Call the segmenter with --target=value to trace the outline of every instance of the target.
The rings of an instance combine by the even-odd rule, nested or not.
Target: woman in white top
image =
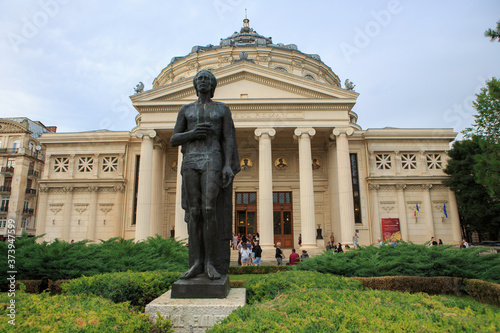
[[[251,249],[248,248],[246,243],[244,241],[242,244],[242,248],[240,249],[242,266],[249,266],[250,264]]]

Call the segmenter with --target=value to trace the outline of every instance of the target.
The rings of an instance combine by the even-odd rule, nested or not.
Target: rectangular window
[[[8,158],[7,161],[7,168],[13,168],[15,164],[15,158]]]
[[[384,170],[386,170],[391,169],[392,165],[391,156],[390,154],[377,154],[376,157],[376,165],[377,169]]]
[[[67,172],[69,167],[69,159],[65,157],[59,157],[54,159],[54,172]]]
[[[134,193],[133,210],[132,221],[132,225],[136,225],[137,213],[138,192],[139,175],[140,159],[140,155],[136,155],[136,163],[135,167],[136,167],[134,179]]]
[[[103,157],[102,164],[102,168],[103,172],[112,172],[117,171],[118,165],[118,157],[110,156],[106,156],[108,157]]]
[[[402,154],[401,157],[402,168],[405,170],[412,170],[416,169],[417,165],[417,159],[415,154]]]
[[[351,169],[352,187],[353,193],[354,211],[355,223],[362,223],[361,214],[360,188],[359,183],[358,169],[358,165],[357,154],[353,153],[350,155]]]
[[[78,171],[81,172],[89,172],[93,170],[93,157],[80,157],[78,163]]]
[[[0,205],[0,211],[3,212],[8,212],[9,203],[10,199],[10,197],[2,197],[2,199]]]
[[[436,170],[444,168],[442,167],[442,163],[441,156],[442,155],[433,153],[431,154],[427,154],[426,159],[427,163],[427,167],[432,170]]]
[[[0,228],[5,228],[7,219],[6,217],[0,217]]]

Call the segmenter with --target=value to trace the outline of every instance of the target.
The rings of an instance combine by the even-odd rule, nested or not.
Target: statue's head
[[[210,91],[210,98],[212,98],[214,94],[215,89],[217,85],[217,81],[215,77],[211,71],[207,70],[200,70],[195,76],[193,80],[193,84],[196,91],[197,96],[199,95],[199,91],[207,90]],[[207,82],[209,86],[205,86],[207,85]]]

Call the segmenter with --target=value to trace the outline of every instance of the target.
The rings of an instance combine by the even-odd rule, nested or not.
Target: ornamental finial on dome
[[[249,28],[249,19],[247,17],[247,9],[245,9],[245,19],[243,21],[243,27],[245,28]]]

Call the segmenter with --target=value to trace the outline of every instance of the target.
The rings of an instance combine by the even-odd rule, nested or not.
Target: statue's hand
[[[197,124],[193,130],[192,129],[192,133],[193,139],[195,139],[204,140],[207,136],[211,130],[212,125],[208,123],[200,123],[202,124]]]
[[[230,166],[225,166],[222,171],[222,173],[223,187],[226,188],[230,184],[234,177],[234,174]]]

